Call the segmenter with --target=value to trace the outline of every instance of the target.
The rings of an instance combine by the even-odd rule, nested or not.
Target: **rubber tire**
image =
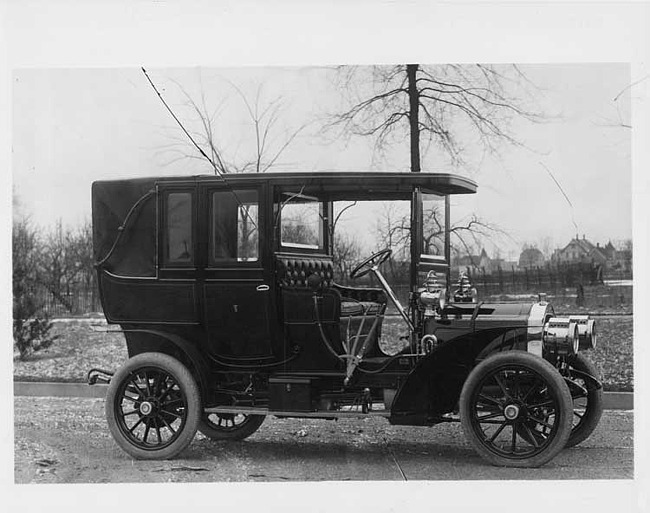
[[[131,358],[115,373],[108,387],[105,406],[105,411],[110,432],[118,445],[127,453],[137,460],[160,460],[171,459],[187,448],[195,436],[201,416],[202,408],[199,390],[195,380],[191,373],[179,360],[162,353],[151,352],[142,353]],[[180,436],[169,445],[161,449],[143,449],[132,444],[122,433],[116,419],[115,412],[115,406],[116,396],[123,381],[129,377],[131,373],[144,367],[157,367],[173,376],[185,394],[187,401],[187,417]]]
[[[514,350],[498,353],[488,357],[480,363],[471,371],[462,388],[459,403],[459,409],[462,427],[466,437],[475,450],[486,460],[493,465],[504,467],[533,468],[539,467],[549,462],[564,448],[570,436],[573,408],[569,389],[564,379],[554,366],[542,358],[523,351]],[[544,451],[529,458],[523,459],[510,459],[492,452],[481,442],[480,435],[476,433],[470,420],[473,406],[471,401],[475,386],[479,386],[486,375],[508,365],[523,366],[538,374],[554,391],[559,404],[559,411],[558,428],[553,439]]]
[[[203,414],[198,426],[198,430],[207,437],[216,441],[237,441],[242,440],[250,436],[257,431],[264,421],[266,417],[265,415],[248,415],[246,420],[239,428],[232,430],[225,430],[214,427],[214,423],[209,420],[209,414]]]
[[[579,425],[573,428],[566,447],[572,447],[577,445],[586,440],[593,432],[599,423],[603,412],[603,392],[602,387],[598,389],[593,382],[587,380],[586,387],[588,392],[586,410],[584,415]],[[578,354],[570,365],[575,369],[588,374],[599,379],[599,373],[597,368],[592,362],[582,355]]]

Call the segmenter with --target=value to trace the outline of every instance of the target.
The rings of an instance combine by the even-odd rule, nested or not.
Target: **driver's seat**
[[[341,317],[355,316],[366,314],[375,314],[381,310],[380,314],[386,309],[387,299],[385,292],[379,288],[357,288],[344,286],[334,283],[333,288],[339,291],[341,298]]]

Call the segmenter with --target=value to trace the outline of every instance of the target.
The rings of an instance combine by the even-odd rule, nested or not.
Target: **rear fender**
[[[159,352],[167,354],[178,359],[184,364],[189,367],[196,380],[201,392],[202,397],[207,398],[209,385],[208,370],[203,357],[195,346],[185,339],[176,334],[158,330],[148,329],[122,329],[126,337],[129,357],[146,352]],[[167,342],[168,343],[161,343],[161,339]]]

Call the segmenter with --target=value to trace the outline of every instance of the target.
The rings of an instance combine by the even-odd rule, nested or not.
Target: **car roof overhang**
[[[416,186],[426,193],[448,195],[476,193],[477,184],[468,178],[448,173],[364,172],[325,172],[279,173],[270,172],[265,174],[252,173],[230,174],[222,176],[208,175],[165,177],[135,180],[131,179],[123,182],[149,181],[159,184],[178,185],[192,183],[209,183],[229,188],[254,187],[266,183],[273,186],[277,192],[300,193],[307,196],[317,196],[323,200],[386,200],[409,199]]]
[[[309,196],[317,196],[321,199],[333,201],[340,200],[376,200],[409,199],[414,188],[418,187],[424,192],[436,194],[469,194],[477,192],[477,184],[471,180],[461,176],[445,173],[345,172],[315,172],[311,173],[267,173],[263,175],[255,174],[232,174],[225,177],[228,185],[232,187],[248,186],[265,181],[274,186],[277,192],[299,193]],[[224,182],[220,177],[210,177],[214,180]]]

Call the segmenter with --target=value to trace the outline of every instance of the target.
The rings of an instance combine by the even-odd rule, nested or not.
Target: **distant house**
[[[518,266],[520,269],[529,268],[539,267],[544,265],[545,261],[544,255],[539,249],[535,248],[526,248],[520,254]]]
[[[583,236],[582,240],[577,236],[573,239],[563,248],[555,250],[552,256],[552,262],[562,264],[585,263],[593,263],[601,265],[606,265],[608,260],[606,253],[606,249],[592,243]]]
[[[597,244],[597,248],[601,250],[601,251],[605,256],[608,261],[613,261],[616,259],[616,255],[617,251],[610,241],[609,241],[607,245],[601,248],[599,244]]]
[[[632,272],[632,249],[627,249],[617,250],[610,241],[607,245],[602,248],[603,251],[607,258],[607,268],[614,270],[628,272]]]
[[[479,255],[469,255],[459,256],[454,259],[453,267],[456,272],[461,272],[466,270],[469,268],[471,270],[478,270],[485,266],[488,262],[489,258],[484,248]]]
[[[456,273],[466,271],[468,268],[472,271],[483,271],[489,274],[495,272],[500,268],[504,269],[511,264],[500,258],[490,258],[487,254],[484,247],[479,255],[467,255],[455,258],[452,264],[452,271]]]
[[[628,249],[623,250],[618,250],[615,252],[613,260],[611,266],[612,269],[619,270],[627,272],[632,272],[632,250]]]

